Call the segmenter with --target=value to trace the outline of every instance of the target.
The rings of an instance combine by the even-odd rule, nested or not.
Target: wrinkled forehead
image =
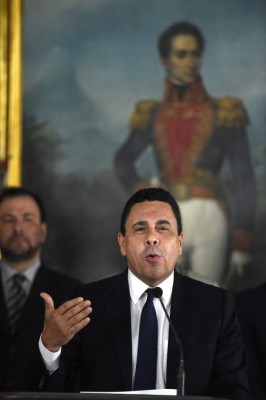
[[[128,228],[139,221],[144,221],[154,225],[158,223],[158,221],[169,221],[172,225],[177,226],[176,218],[171,207],[169,203],[158,201],[144,201],[146,202],[137,203],[133,205],[126,221],[126,225]]]

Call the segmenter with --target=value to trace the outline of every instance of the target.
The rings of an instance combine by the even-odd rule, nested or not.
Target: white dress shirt
[[[141,313],[147,297],[146,290],[150,286],[148,286],[134,275],[129,269],[128,271],[128,278],[131,303],[131,320],[132,342],[132,384],[134,380],[137,358],[138,341]],[[153,300],[158,322],[158,338],[157,361],[157,368],[156,389],[164,389],[166,385],[167,352],[168,350],[169,323],[158,298],[154,298]],[[173,272],[168,278],[159,285],[163,292],[162,300],[170,316],[171,299],[174,276]]]

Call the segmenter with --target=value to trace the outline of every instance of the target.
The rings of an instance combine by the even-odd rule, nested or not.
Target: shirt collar
[[[131,299],[134,304],[136,304],[140,298],[149,286],[147,285],[137,277],[128,269],[128,279],[130,295]],[[162,290],[163,292],[162,298],[166,306],[170,305],[172,291],[173,287],[174,277],[174,270],[171,275],[158,285]]]
[[[4,283],[8,281],[11,277],[17,273],[12,267],[10,267],[6,261],[1,260],[1,268],[0,268],[2,275],[2,279]],[[41,264],[40,260],[37,260],[33,265],[26,270],[21,273],[32,283],[37,272]]]

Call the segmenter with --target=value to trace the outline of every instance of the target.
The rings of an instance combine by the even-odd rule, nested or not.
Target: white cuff
[[[59,361],[61,353],[61,348],[56,352],[52,352],[47,349],[44,345],[41,339],[41,335],[39,341],[39,348],[41,355],[46,367],[49,372],[50,373],[54,372],[58,367],[59,365]]]

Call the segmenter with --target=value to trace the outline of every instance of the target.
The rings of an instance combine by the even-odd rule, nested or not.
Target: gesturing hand
[[[42,341],[44,345],[49,351],[54,352],[58,351],[61,347],[69,342],[73,337],[77,333],[89,323],[90,319],[88,316],[92,311],[91,302],[80,297],[67,301],[55,310],[52,297],[46,293],[42,292],[40,295],[45,303],[45,316],[44,327],[42,335]]]

